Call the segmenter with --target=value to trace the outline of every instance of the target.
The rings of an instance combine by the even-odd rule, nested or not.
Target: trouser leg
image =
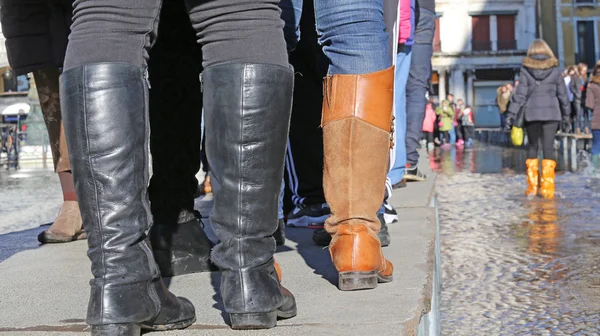
[[[541,122],[531,122],[526,124],[527,135],[528,137],[528,142],[527,157],[530,159],[537,159],[539,155],[539,145],[543,135],[542,130]]]
[[[419,156],[418,152],[420,135],[425,113],[426,100],[425,95],[428,89],[428,83],[431,73],[431,58],[433,53],[433,49],[432,45],[435,28],[435,13],[423,8],[416,10],[416,18],[415,43],[412,48],[412,52],[411,67],[407,83],[407,105],[406,109],[407,115],[406,148],[407,163],[413,166],[418,163]]]
[[[559,126],[559,122],[544,122],[542,125],[542,140],[543,158],[547,160],[555,160],[554,140]]]

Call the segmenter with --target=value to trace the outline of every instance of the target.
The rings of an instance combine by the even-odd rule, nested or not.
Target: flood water
[[[442,335],[600,335],[600,211],[600,174],[587,167],[585,157],[580,157],[579,172],[564,171],[570,167],[559,159],[561,171],[557,172],[556,199],[552,201],[525,198],[526,181],[524,173],[525,151],[479,145],[473,149],[437,151],[429,156],[430,166],[439,173],[437,185],[440,218],[443,277],[441,303]]]

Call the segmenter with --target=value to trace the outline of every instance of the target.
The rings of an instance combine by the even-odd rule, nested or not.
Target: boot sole
[[[391,276],[384,276],[380,274],[376,271],[372,271],[368,272],[339,272],[338,285],[339,290],[344,291],[351,291],[358,290],[373,289],[377,287],[378,283],[384,283],[391,282],[394,278]]]
[[[141,326],[138,324],[108,324],[110,325],[105,325],[91,326],[91,335],[94,336],[139,336],[141,333]]]
[[[141,324],[141,329],[145,330],[154,331],[166,331],[173,330],[184,329],[188,327],[193,324],[196,320],[196,319],[195,315],[193,318],[186,320],[168,324],[163,325],[159,325],[147,324],[145,323]]]
[[[175,261],[171,261],[171,252],[169,251],[154,250],[153,253],[163,277],[170,277],[188,274],[206,272],[217,271],[218,269],[210,260],[202,259],[192,256],[179,259]]]
[[[86,239],[88,235],[83,231],[73,236],[66,236],[58,235],[51,233],[47,231],[42,231],[38,236],[38,241],[43,244],[66,243]]]
[[[295,317],[297,314],[297,309],[295,305],[292,310],[286,311],[279,310],[266,313],[234,313],[230,314],[231,328],[235,330],[245,330],[268,329],[276,327],[278,319],[287,319]]]

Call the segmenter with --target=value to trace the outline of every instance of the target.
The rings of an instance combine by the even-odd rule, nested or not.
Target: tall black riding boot
[[[148,244],[146,234],[151,222],[147,190],[149,176],[149,151],[148,94],[147,81],[144,69],[120,63],[100,63],[70,69],[60,76],[61,103],[65,128],[75,184],[85,230],[88,234],[88,255],[92,263],[91,293],[86,321],[92,326],[92,336],[122,336],[139,335],[141,329],[164,330],[184,328],[195,322],[194,306],[187,299],[175,297],[164,285]]]
[[[296,315],[296,307],[293,295],[281,286],[274,264],[275,241],[273,234],[278,226],[278,204],[290,117],[293,83],[293,69],[270,64],[228,64],[206,68],[203,73],[206,138],[206,152],[213,176],[214,205],[211,220],[215,233],[220,240],[213,250],[212,259],[222,270],[221,291],[225,309],[230,315],[233,329],[258,329],[275,327],[277,318],[289,318]]]

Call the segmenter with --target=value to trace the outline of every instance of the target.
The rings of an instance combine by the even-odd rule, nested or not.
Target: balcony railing
[[[497,41],[497,50],[515,50],[517,49],[517,45],[516,40],[510,40],[500,41],[501,40]]]
[[[492,50],[491,45],[492,47],[491,41],[472,41],[472,51],[490,51]]]

